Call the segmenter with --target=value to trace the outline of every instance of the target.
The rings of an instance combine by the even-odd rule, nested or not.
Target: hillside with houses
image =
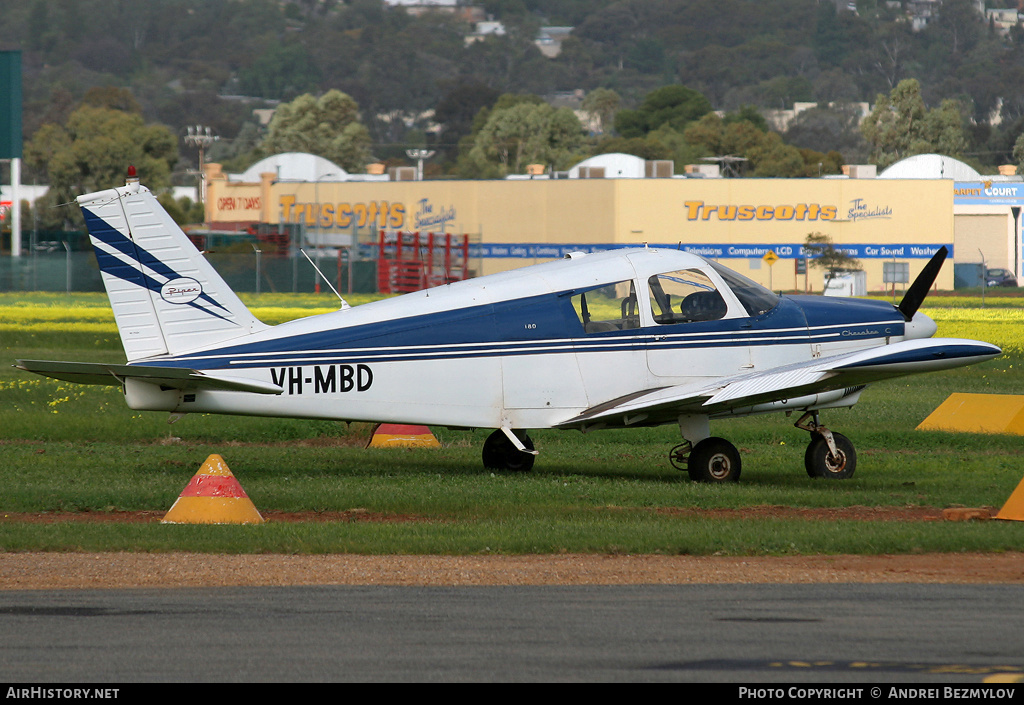
[[[480,0],[156,0],[128,4],[115,0],[0,0],[6,22],[0,27],[0,47],[22,51],[26,142],[45,124],[63,124],[90,90],[124,90],[140,114],[183,138],[190,126],[200,125],[218,137],[208,156],[242,170],[252,160],[276,107],[301,95],[341,91],[355,100],[377,161],[400,162],[409,148],[429,148],[438,154],[430,168],[452,173],[481,113],[504,95],[532,96],[575,111],[592,139],[619,138],[613,112],[638,109],[649,94],[664,86],[683,86],[702,95],[721,116],[754,110],[791,145],[822,151],[835,148],[848,162],[866,159],[868,150],[851,135],[848,123],[908,79],[916,79],[927,107],[955,100],[968,141],[962,158],[983,167],[1011,161],[1013,144],[1024,129],[1024,32],[1018,0],[691,0]],[[185,183],[198,165],[198,151],[182,138],[174,179]],[[596,90],[613,93],[617,102],[600,110],[583,104]],[[28,180],[45,178],[29,166]]]

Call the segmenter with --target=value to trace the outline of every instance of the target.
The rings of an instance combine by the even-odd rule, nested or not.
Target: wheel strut
[[[688,471],[688,462],[690,453],[693,447],[692,441],[684,440],[684,442],[672,448],[669,454],[669,459],[672,466],[678,470],[684,471]]]
[[[794,425],[797,428],[807,431],[812,434],[820,434],[826,443],[832,456],[837,456],[839,452],[832,433],[829,429],[820,424],[818,411],[811,411],[804,414]]]

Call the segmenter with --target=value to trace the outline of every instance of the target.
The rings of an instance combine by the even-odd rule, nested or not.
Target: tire
[[[535,455],[520,451],[508,438],[502,430],[496,430],[485,441],[482,452],[483,466],[488,469],[527,472],[531,470],[535,461]],[[521,431],[513,431],[527,449],[534,450],[534,445],[528,435]]]
[[[813,478],[848,479],[852,477],[856,468],[856,452],[851,441],[842,434],[832,433],[839,454],[838,458],[832,457],[824,437],[820,434],[814,433],[805,453],[805,466],[808,476]]]
[[[687,465],[687,470],[691,480],[698,482],[717,483],[738,482],[741,470],[741,459],[738,451],[735,446],[725,439],[714,437],[710,437],[697,443],[690,452]]]

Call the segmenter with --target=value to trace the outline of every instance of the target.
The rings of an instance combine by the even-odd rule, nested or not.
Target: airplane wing
[[[662,387],[635,393],[597,405],[557,425],[562,428],[602,424],[615,426],[622,425],[664,423],[684,414],[716,415],[784,399],[790,400],[831,391],[856,388],[869,383],[889,378],[962,366],[994,358],[1003,352],[997,346],[973,340],[940,338],[904,341],[891,345],[821,358],[767,370],[681,385]]]
[[[196,390],[202,389],[240,391],[263,394],[282,394],[284,390],[280,386],[256,380],[227,376],[215,375],[192,369],[154,366],[30,360],[17,360],[15,367],[44,376],[82,384],[121,385],[127,377],[171,389]]]

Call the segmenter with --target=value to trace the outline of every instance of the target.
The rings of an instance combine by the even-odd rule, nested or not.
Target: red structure
[[[422,235],[418,232],[380,232],[377,262],[378,290],[382,293],[406,293],[469,278],[469,234],[455,235],[448,233],[429,233]]]

